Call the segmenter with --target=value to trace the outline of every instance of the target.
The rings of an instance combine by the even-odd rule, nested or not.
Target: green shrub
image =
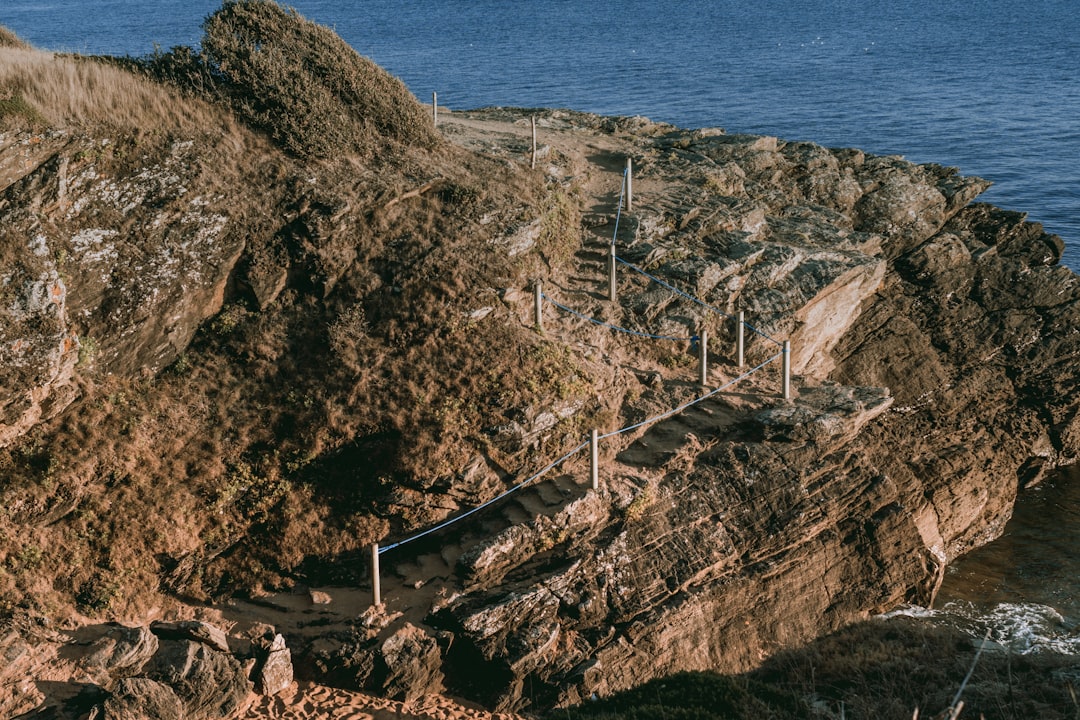
[[[80,609],[91,614],[98,614],[106,612],[121,593],[121,583],[107,572],[99,572],[80,585],[76,597],[76,601]]]
[[[13,121],[20,121],[31,126],[43,126],[47,124],[45,119],[38,110],[20,95],[14,94],[7,97],[0,96],[0,123],[7,125]]]
[[[235,111],[247,122],[270,133],[285,148],[298,156],[328,158],[344,153],[372,152],[382,140],[433,148],[439,140],[424,109],[402,82],[359,54],[331,30],[311,22],[269,0],[229,0],[204,22],[203,59],[227,91]],[[174,56],[174,72],[193,73],[186,65],[190,58]]]

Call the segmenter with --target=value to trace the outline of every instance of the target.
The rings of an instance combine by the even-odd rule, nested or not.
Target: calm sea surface
[[[436,90],[441,103],[457,110],[485,106],[563,107],[606,114],[640,115],[686,127],[715,127],[846,147],[959,167],[963,174],[982,176],[995,184],[981,199],[1023,212],[1066,240],[1065,264],[1080,270],[1080,8],[1075,0],[686,0],[627,0],[605,3],[563,0],[294,0],[288,3],[306,17],[332,27],[355,48],[401,78],[426,103]],[[1080,478],[1064,474],[1024,498],[1005,538],[952,568],[941,595],[953,611],[1016,618],[1034,614],[1060,639],[1078,642],[1080,610]],[[218,0],[0,0],[0,23],[39,47],[56,50],[137,56],[178,45],[198,45],[201,20],[220,6]]]

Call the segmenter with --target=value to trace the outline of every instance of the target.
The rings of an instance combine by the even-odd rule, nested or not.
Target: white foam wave
[[[958,628],[976,639],[982,638],[989,629],[990,638],[1001,647],[1018,654],[1028,654],[1044,652],[1068,655],[1080,655],[1080,626],[1069,622],[1053,607],[1034,603],[1001,603],[988,607],[965,601],[953,601],[936,610],[913,605],[905,605],[879,616],[884,619],[900,616],[913,617]]]

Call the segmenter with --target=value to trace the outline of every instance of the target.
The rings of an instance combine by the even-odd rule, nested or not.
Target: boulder
[[[147,678],[126,678],[121,680],[112,694],[104,703],[105,718],[109,720],[185,720],[184,704],[170,686]]]
[[[115,677],[122,675],[136,675],[159,648],[158,638],[148,627],[126,627],[121,625],[112,628],[92,645],[87,655],[83,658],[82,663],[88,670],[98,670],[103,671]]]
[[[280,634],[274,634],[271,640],[256,641],[254,645],[256,660],[254,675],[255,691],[263,695],[275,695],[289,686],[293,681],[293,669],[291,653],[285,642],[284,637]]]
[[[215,650],[204,644],[187,640],[169,640],[161,640],[158,651],[146,666],[145,674],[148,678],[171,686],[184,705],[184,720],[207,720],[228,717],[242,706],[253,686],[246,676],[239,661],[229,654]]]
[[[437,693],[443,689],[442,654],[436,639],[423,630],[409,623],[405,624],[383,642],[379,652],[386,667],[386,677],[382,684],[382,692],[391,699],[410,702],[428,694]]]
[[[133,167],[100,167],[91,159],[100,155],[96,140],[84,139],[43,143],[50,152],[28,164],[17,178],[6,178],[0,189],[0,242],[7,252],[0,274],[0,428],[0,446],[8,444],[31,427],[63,410],[77,396],[76,375],[92,368],[127,376],[156,371],[172,362],[187,345],[200,323],[221,308],[227,281],[246,243],[230,230],[229,216],[236,211],[222,195],[212,199],[198,194],[201,153],[213,149],[182,142],[163,149],[161,158]]]
[[[226,653],[230,652],[227,636],[222,630],[211,624],[199,621],[181,621],[177,622],[155,621],[150,624],[150,631],[162,639],[177,640],[189,640],[205,644],[211,648]]]

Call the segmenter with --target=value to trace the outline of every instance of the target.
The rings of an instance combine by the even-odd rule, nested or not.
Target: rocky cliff
[[[736,378],[732,322],[714,311],[743,312],[751,325],[747,367],[774,356],[774,338],[792,341],[793,398],[781,400],[776,363],[685,411],[604,442],[598,490],[589,489],[587,465],[577,460],[469,521],[384,554],[384,605],[357,618],[280,619],[299,672],[309,678],[408,698],[445,688],[501,708],[544,707],[606,693],[679,669],[744,670],[776,652],[904,601],[930,603],[947,563],[1000,533],[1019,489],[1075,458],[1080,442],[1074,358],[1080,286],[1059,262],[1063,243],[1018,213],[972,203],[988,183],[947,168],[804,143],[564,112],[537,112],[544,145],[530,169],[527,112],[442,113],[441,140],[321,160],[298,159],[246,129],[116,135],[104,130],[12,127],[0,134],[0,357],[2,361],[0,611],[78,624],[88,615],[141,620],[182,600],[205,602],[308,584],[366,585],[359,551],[372,541],[389,542],[481,503],[580,443],[593,426],[607,432],[652,418],[701,394],[688,343],[643,341],[547,305],[543,333],[535,331],[530,284],[541,278],[548,296],[583,315],[640,333],[685,337],[709,330],[713,387]],[[607,301],[604,252],[614,236],[621,257],[706,305],[633,274],[621,275],[618,303]],[[614,223],[625,158],[634,160],[634,206]]]
[[[607,449],[604,486],[597,493],[566,483],[563,498],[522,500],[459,543],[452,535],[398,570],[406,585],[386,606],[410,614],[413,585],[433,577],[444,587],[425,618],[433,649],[445,634],[443,681],[502,707],[570,702],[620,689],[676,668],[746,670],[776,651],[905,601],[930,604],[948,562],[1001,532],[1019,488],[1038,481],[1047,469],[1076,459],[1074,373],[1066,368],[1078,298],[1076,277],[1058,264],[1063,244],[1017,213],[970,203],[988,184],[945,168],[767,138],[654,128],[620,135],[638,170],[632,229],[620,253],[728,313],[740,309],[770,336],[792,338],[797,391],[789,403],[777,399],[776,380],[747,383]],[[623,325],[692,329],[707,319],[675,293],[630,285],[613,316]],[[630,373],[614,428],[677,404],[679,379]],[[618,358],[627,350],[572,319],[562,319],[558,337]],[[392,614],[368,631],[372,651],[403,619]],[[776,350],[756,334],[749,365]],[[597,316],[606,311],[582,290],[571,295]],[[717,327],[717,344],[730,342],[733,327]],[[728,364],[721,378],[739,374]]]

